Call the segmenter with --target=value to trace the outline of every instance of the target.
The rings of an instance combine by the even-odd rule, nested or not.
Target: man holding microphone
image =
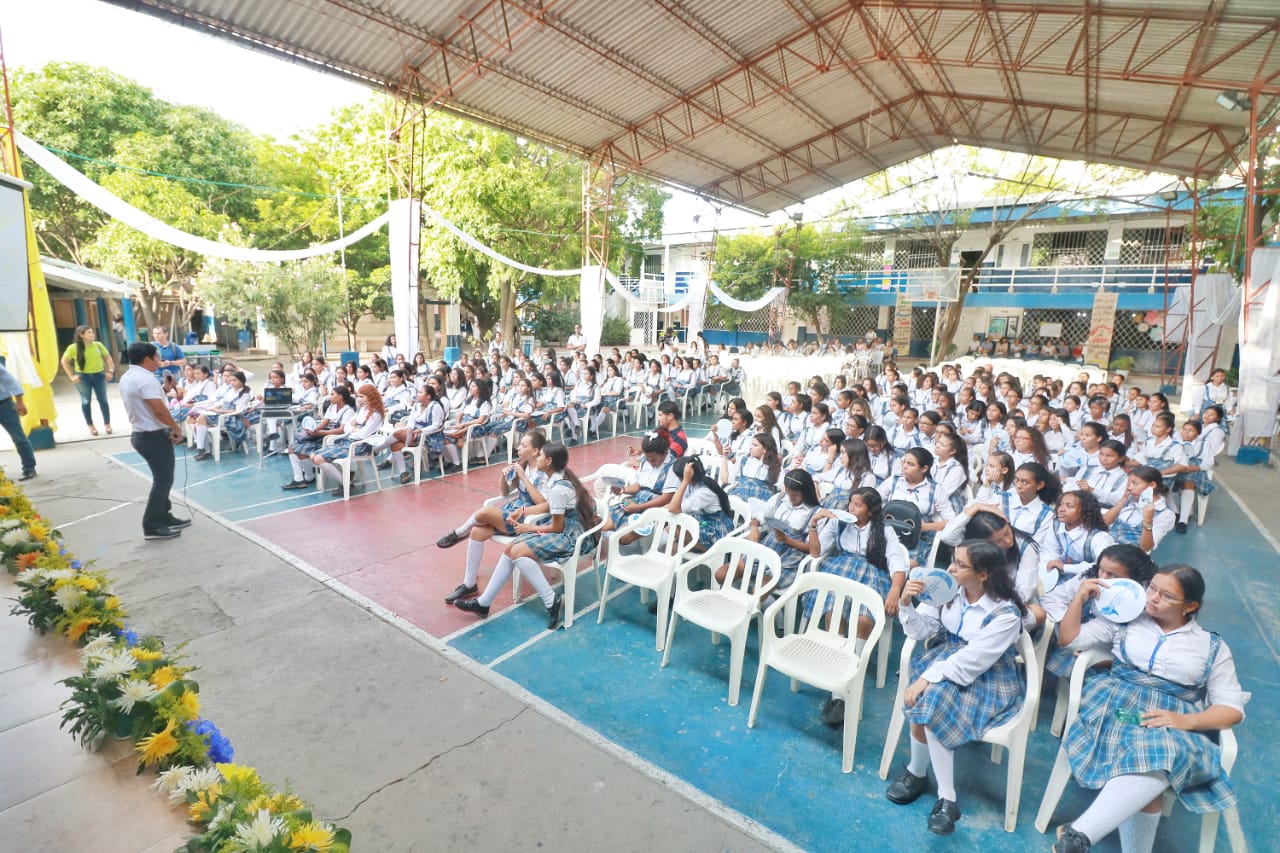
[[[173,514],[169,496],[174,480],[175,460],[174,445],[182,441],[182,430],[170,413],[162,386],[156,375],[161,363],[155,344],[137,341],[129,346],[127,352],[129,367],[120,380],[119,387],[126,412],[132,426],[131,445],[147,461],[153,480],[143,517],[144,539],[172,539],[180,535],[181,528],[191,525],[190,519],[178,519]]]

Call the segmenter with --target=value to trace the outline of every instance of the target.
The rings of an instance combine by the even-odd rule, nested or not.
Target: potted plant
[[[1136,363],[1134,357],[1125,355],[1118,357],[1112,360],[1109,368],[1111,372],[1119,374],[1126,379],[1130,371],[1132,371]]]

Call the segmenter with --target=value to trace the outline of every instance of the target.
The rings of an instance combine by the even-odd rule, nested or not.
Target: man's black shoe
[[[171,515],[166,520],[166,526],[172,530],[179,530],[188,527],[193,523],[190,519],[180,519]]]
[[[180,530],[176,530],[168,527],[162,527],[149,531],[144,531],[144,540],[157,540],[178,538],[181,534]]]

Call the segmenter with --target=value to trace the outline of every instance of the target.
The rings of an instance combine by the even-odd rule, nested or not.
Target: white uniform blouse
[[[929,638],[941,627],[965,640],[966,646],[943,660],[936,660],[921,675],[927,682],[934,683],[946,680],[963,687],[972,683],[990,668],[1021,635],[1022,623],[1016,612],[1002,613],[996,616],[983,628],[983,621],[999,604],[986,594],[970,605],[962,593],[942,608],[928,604],[910,604],[899,609],[899,619],[907,635],[919,641]]]

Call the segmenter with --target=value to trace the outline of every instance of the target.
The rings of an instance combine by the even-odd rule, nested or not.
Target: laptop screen
[[[265,387],[263,390],[263,404],[269,406],[288,406],[293,404],[293,389],[288,387]]]

